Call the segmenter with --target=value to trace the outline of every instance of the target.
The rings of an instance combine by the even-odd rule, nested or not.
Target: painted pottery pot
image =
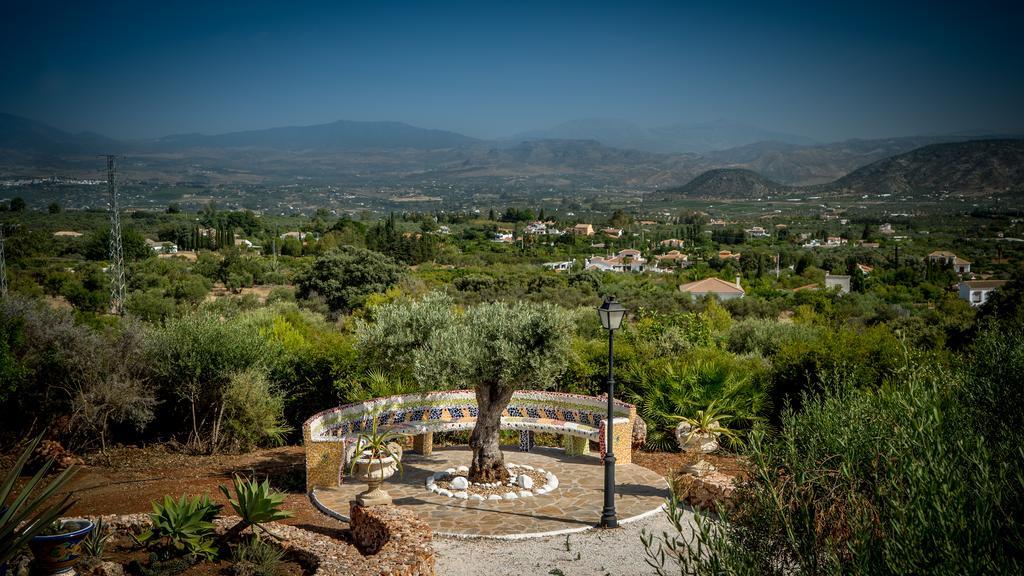
[[[60,534],[35,536],[29,542],[29,546],[35,559],[39,573],[45,576],[59,575],[64,576],[74,575],[74,568],[79,559],[81,543],[95,527],[91,521],[80,519],[62,521],[61,527],[65,532]]]

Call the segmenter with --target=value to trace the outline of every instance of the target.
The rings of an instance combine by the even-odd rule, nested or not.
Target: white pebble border
[[[470,495],[467,491],[453,491],[438,487],[436,482],[441,479],[459,474],[468,474],[468,467],[449,468],[444,471],[434,473],[426,478],[425,485],[427,490],[441,496],[478,502],[512,500],[537,496],[548,493],[558,488],[559,483],[558,479],[552,472],[526,465],[505,464],[511,478],[505,486],[511,490],[503,495],[493,494],[487,497],[477,494]],[[543,486],[526,489],[520,488],[516,482],[520,471],[533,471],[545,476],[546,481]],[[501,488],[501,483],[471,483],[473,485],[485,488]]]

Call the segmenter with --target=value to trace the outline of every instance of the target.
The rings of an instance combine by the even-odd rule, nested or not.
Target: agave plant
[[[231,506],[241,519],[228,533],[229,538],[236,536],[247,527],[252,526],[276,538],[273,534],[266,530],[263,524],[292,517],[292,512],[280,509],[285,497],[282,493],[272,490],[267,479],[260,483],[254,479],[247,479],[235,474],[233,479],[234,499],[226,486],[221,485],[220,489],[224,494]]]
[[[739,444],[743,442],[738,432],[722,424],[731,420],[734,416],[720,412],[714,400],[705,409],[697,410],[693,417],[680,416],[675,418],[681,421],[686,422],[692,427],[682,443],[686,444],[696,436],[706,435],[713,436],[722,436],[735,443]]]
[[[102,518],[98,518],[95,523],[94,528],[82,542],[82,550],[84,555],[88,557],[100,559],[103,557],[106,543],[112,535],[109,530],[105,525]]]
[[[183,495],[176,501],[168,495],[161,501],[153,501],[153,511],[149,516],[153,526],[135,539],[141,544],[168,543],[176,549],[198,557],[213,559],[218,555],[212,539],[214,528],[212,521],[221,510],[221,506],[211,502],[208,495],[200,497],[188,497]]]
[[[401,449],[394,446],[398,440],[409,435],[391,430],[379,431],[377,414],[373,414],[371,427],[369,431],[358,434],[355,438],[356,451],[351,459],[349,473],[353,473],[359,460],[365,459],[382,461],[387,458],[391,458],[396,464],[396,468],[401,474],[403,470],[401,462]]]
[[[12,559],[32,538],[50,526],[74,504],[69,493],[52,503],[44,504],[63,488],[77,471],[77,467],[69,467],[44,485],[42,480],[55,464],[53,459],[47,461],[31,479],[15,493],[14,486],[21,474],[27,461],[43,439],[41,435],[30,441],[13,467],[7,472],[0,490],[0,567]]]

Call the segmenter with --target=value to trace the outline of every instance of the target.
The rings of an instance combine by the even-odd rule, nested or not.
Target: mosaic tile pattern
[[[474,391],[462,390],[395,396],[346,405],[318,413],[303,424],[304,443],[307,450],[307,488],[335,485],[339,469],[344,466],[345,447],[348,438],[371,429],[374,422],[397,432],[416,436],[429,454],[429,440],[425,437],[435,432],[473,430],[478,413]],[[587,454],[589,441],[602,441],[601,427],[608,406],[604,398],[543,391],[521,390],[515,392],[501,419],[501,428],[522,433],[547,432],[565,436],[567,449],[573,454]],[[617,465],[631,463],[631,447],[628,440],[636,414],[635,406],[618,400],[612,405],[615,416],[614,438]],[[533,447],[528,440],[520,446],[528,450]]]
[[[601,460],[594,456],[567,456],[562,449],[539,447],[529,453],[516,452],[514,447],[505,447],[506,463],[525,464],[554,472],[559,480],[558,488],[542,497],[503,501],[487,501],[483,502],[456,500],[428,492],[423,488],[427,476],[438,470],[469,465],[472,453],[465,447],[437,449],[429,456],[407,453],[403,457],[404,475],[391,477],[383,486],[394,499],[394,504],[410,510],[428,523],[435,532],[469,536],[505,538],[558,531],[588,529],[598,523],[603,505],[603,468]],[[620,522],[659,509],[669,494],[664,479],[656,473],[633,463],[616,467],[616,508]],[[338,516],[347,517],[350,500],[365,487],[357,483],[347,483],[339,487],[315,489],[314,495],[319,502]]]

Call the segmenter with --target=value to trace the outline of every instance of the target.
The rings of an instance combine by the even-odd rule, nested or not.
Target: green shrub
[[[277,446],[283,444],[290,429],[283,417],[284,398],[270,382],[264,370],[251,368],[231,375],[223,396],[224,416],[224,429],[222,442],[231,449],[245,451],[261,446]]]
[[[285,553],[280,547],[254,536],[238,544],[232,551],[232,573],[238,576],[279,576],[284,573],[283,564]]]
[[[751,434],[749,479],[738,489],[735,510],[722,510],[720,523],[698,515],[695,532],[689,537],[676,502],[671,502],[669,515],[678,530],[660,537],[644,535],[649,560],[661,573],[708,574],[930,574],[1021,573],[1024,539],[1021,496],[1024,492],[1024,452],[1018,443],[1007,454],[996,454],[962,403],[965,393],[976,392],[994,403],[1014,393],[1005,384],[998,388],[979,386],[974,373],[963,379],[915,360],[879,390],[859,389],[850,383],[836,382],[819,395],[806,398],[801,412],[784,411],[779,437],[769,439],[758,433]]]

